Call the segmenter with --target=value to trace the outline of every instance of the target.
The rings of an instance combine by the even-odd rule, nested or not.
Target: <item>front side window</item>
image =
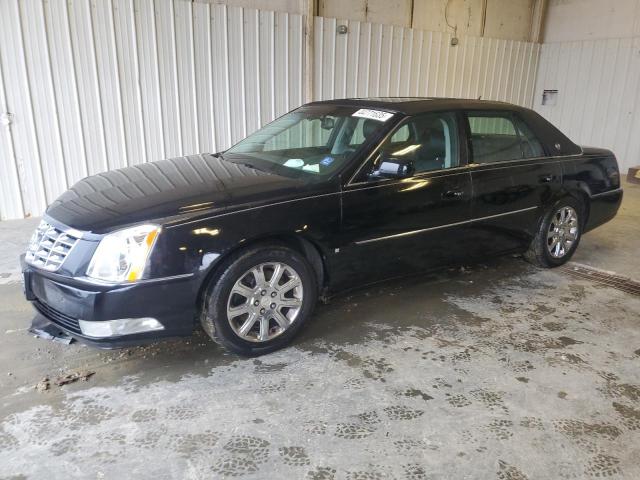
[[[405,122],[381,145],[376,161],[377,165],[389,159],[409,165],[411,170],[416,174],[429,171],[445,169],[459,166],[458,143],[458,134],[456,116],[452,113],[430,113],[411,118]]]
[[[535,136],[526,124],[509,113],[478,113],[468,114],[468,118],[474,162],[479,163],[489,163],[538,157],[543,156],[544,152],[541,142]]]
[[[339,169],[352,159],[361,147],[375,136],[391,122],[393,114],[379,111],[329,105],[304,107],[284,115],[243,140],[224,153],[225,159],[242,163],[250,163],[261,169],[276,171],[282,173],[295,173],[299,175],[324,176],[329,175]]]

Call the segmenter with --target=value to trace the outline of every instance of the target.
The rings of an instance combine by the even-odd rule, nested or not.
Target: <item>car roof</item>
[[[521,110],[524,108],[508,103],[495,101],[437,97],[371,97],[367,98],[356,98],[340,99],[311,102],[305,106],[318,105],[334,105],[378,109],[386,111],[408,115],[414,115],[426,112],[440,110],[457,110],[468,109],[473,110],[477,109],[490,110]]]

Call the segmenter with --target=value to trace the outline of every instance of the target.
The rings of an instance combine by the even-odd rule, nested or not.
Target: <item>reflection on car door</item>
[[[334,271],[336,283],[347,283],[363,275],[372,281],[417,270],[423,270],[446,264],[462,254],[463,247],[460,241],[470,217],[471,195],[471,176],[465,165],[467,157],[461,158],[458,137],[458,117],[453,114],[431,114],[413,118],[400,127],[381,146],[371,165],[366,166],[355,180],[344,187],[342,198],[343,210],[340,240],[342,252],[337,256],[343,259]],[[367,175],[384,156],[386,151],[395,156],[410,155],[417,172],[407,178],[383,179],[370,179]]]
[[[481,257],[486,255],[526,249],[534,233],[541,211],[540,207],[561,185],[561,166],[557,159],[547,157],[541,143],[523,121],[511,112],[494,112],[474,111],[467,114],[471,148],[471,173],[473,185],[472,216],[474,220],[470,228],[473,241],[470,256]]]

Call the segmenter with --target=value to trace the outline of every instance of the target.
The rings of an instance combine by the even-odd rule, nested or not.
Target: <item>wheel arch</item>
[[[202,307],[206,293],[215,277],[220,275],[227,262],[232,256],[237,255],[244,251],[262,246],[266,247],[271,246],[283,246],[294,250],[303,256],[311,265],[316,275],[319,296],[325,289],[328,282],[328,275],[325,257],[320,246],[312,240],[303,236],[294,234],[272,234],[253,238],[226,251],[210,268],[206,274],[199,288],[196,304],[199,310]]]
[[[567,190],[567,194],[572,197],[579,201],[583,207],[583,211],[581,212],[583,217],[581,220],[583,230],[587,226],[590,213],[590,196],[584,189],[578,188]]]

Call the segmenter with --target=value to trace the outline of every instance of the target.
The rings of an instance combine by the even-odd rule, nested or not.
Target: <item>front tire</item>
[[[250,249],[233,256],[221,267],[221,273],[213,278],[205,296],[201,324],[210,337],[229,351],[245,356],[256,356],[266,354],[282,348],[289,343],[311,315],[317,300],[318,290],[315,272],[307,260],[298,252],[282,246],[267,246]]]
[[[543,268],[551,268],[559,266],[569,261],[577,248],[580,241],[583,223],[582,215],[583,209],[581,203],[572,197],[566,197],[558,201],[546,211],[540,222],[537,232],[525,256],[528,261]]]

